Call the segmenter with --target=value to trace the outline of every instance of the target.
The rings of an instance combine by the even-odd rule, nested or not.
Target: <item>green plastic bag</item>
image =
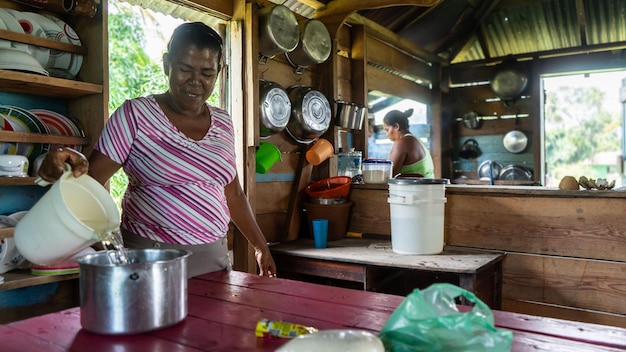
[[[483,351],[487,352],[510,351],[513,338],[512,332],[508,330],[495,328],[493,315],[489,307],[472,293],[452,284],[439,283],[432,285],[421,291],[417,289],[407,296],[386,322],[379,335],[385,346],[385,351],[392,352],[444,351],[448,352],[461,351]],[[454,299],[458,297],[463,297],[474,304],[473,310],[468,312],[459,312]]]

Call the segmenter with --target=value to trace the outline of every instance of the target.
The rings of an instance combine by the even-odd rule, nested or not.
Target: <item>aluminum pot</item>
[[[322,63],[327,60],[331,53],[332,47],[332,40],[329,32],[324,24],[318,20],[312,19],[304,22],[300,26],[300,40],[297,46],[293,51],[286,53],[288,61],[296,68],[295,73],[300,74],[304,71],[304,68],[310,65]]]
[[[260,80],[259,101],[260,137],[268,137],[273,133],[277,133],[283,131],[289,121],[291,114],[291,104],[287,92],[277,83],[264,80]]]
[[[364,122],[367,110],[367,107],[359,104],[346,102],[342,101],[336,101],[336,115],[335,117],[336,125],[345,128],[361,130]]]
[[[467,113],[463,115],[462,119],[464,127],[470,129],[475,129],[480,127],[481,120],[477,113],[472,111]]]
[[[509,106],[520,97],[523,91],[525,90],[528,83],[528,78],[526,74],[517,67],[515,59],[511,57],[504,60],[493,77],[490,81],[491,88],[497,97],[500,98],[505,106]]]
[[[263,64],[276,55],[290,52],[296,48],[300,39],[299,25],[296,17],[287,6],[281,5],[276,5],[271,7],[266,7],[260,10],[258,14],[259,24],[258,33],[259,31],[259,61]]]
[[[191,253],[183,250],[169,249],[138,249],[129,251],[129,264],[114,264],[116,251],[101,251],[78,258],[80,277],[79,283],[80,293],[81,324],[84,329],[98,334],[132,334],[145,332],[173,325],[183,320],[187,315],[187,261]]]
[[[287,90],[292,106],[290,119],[286,127],[286,129],[293,139],[300,143],[308,144],[314,141],[327,131],[330,125],[331,115],[331,109],[329,101],[322,93],[310,87],[296,85],[288,88]]]

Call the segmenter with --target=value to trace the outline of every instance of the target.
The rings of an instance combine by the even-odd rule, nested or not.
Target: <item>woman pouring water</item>
[[[55,181],[63,172],[65,163],[71,164],[74,176],[86,173],[104,185],[121,167],[128,176],[129,183],[122,201],[121,231],[126,248],[173,248],[193,251],[187,267],[190,276],[231,268],[226,237],[231,219],[254,248],[260,275],[276,276],[276,267],[263,234],[256,221],[248,201],[239,183],[236,167],[233,124],[229,114],[224,110],[206,103],[213,90],[222,67],[223,43],[217,32],[202,23],[183,23],[176,28],[163,55],[163,67],[169,87],[166,92],[128,100],[110,116],[89,158],[71,148],[61,148],[50,152],[39,169],[39,176],[48,181]]]
[[[387,113],[383,119],[383,124],[387,137],[394,142],[389,155],[389,160],[393,161],[393,175],[402,174],[420,174],[427,178],[434,178],[434,165],[430,153],[424,144],[415,136],[409,131],[409,118],[413,113],[413,108],[403,112],[397,110],[393,110]]]

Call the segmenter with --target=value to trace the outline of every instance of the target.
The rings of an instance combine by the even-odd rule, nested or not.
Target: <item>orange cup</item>
[[[306,160],[311,164],[315,166],[319,165],[333,155],[334,155],[334,149],[332,144],[326,139],[320,138],[313,145],[305,154]]]

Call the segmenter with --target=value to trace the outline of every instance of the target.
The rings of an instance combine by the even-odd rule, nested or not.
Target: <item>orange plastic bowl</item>
[[[352,178],[347,176],[336,176],[317,181],[307,186],[305,191],[310,198],[316,199],[320,198],[327,199],[335,199],[341,197],[346,198],[348,195]]]

